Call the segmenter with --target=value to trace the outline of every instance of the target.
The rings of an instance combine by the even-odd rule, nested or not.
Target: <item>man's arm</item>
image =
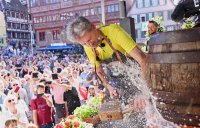
[[[109,81],[106,74],[105,73],[102,67],[100,66],[101,67],[96,67],[96,72],[99,78],[102,82],[103,86],[109,90],[110,94],[111,97],[116,96],[118,95],[116,90],[109,84]]]
[[[33,110],[33,123],[38,126],[37,115],[37,110]]]
[[[147,62],[146,64],[147,56],[144,52],[142,52],[137,46],[133,48],[129,54],[132,58],[133,58],[140,64],[142,72],[142,75],[145,76],[146,67],[147,65],[146,66]]]

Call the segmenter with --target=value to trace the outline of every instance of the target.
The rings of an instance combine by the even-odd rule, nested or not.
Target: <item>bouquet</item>
[[[64,119],[58,124],[53,128],[93,128],[93,124],[86,123],[82,121],[77,117],[74,116],[74,115],[70,115],[65,119]]]

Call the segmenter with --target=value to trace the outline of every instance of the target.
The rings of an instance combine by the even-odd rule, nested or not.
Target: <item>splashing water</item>
[[[124,115],[124,119],[122,120],[107,122],[103,122],[96,127],[101,128],[180,128],[177,125],[164,119],[161,114],[160,114],[156,108],[155,97],[152,96],[146,82],[143,80],[140,74],[140,69],[139,65],[135,62],[130,60],[128,60],[126,64],[127,65],[117,62],[111,62],[108,66],[109,69],[112,74],[116,78],[120,78],[116,81],[113,80],[112,83],[116,83],[113,85],[118,88],[120,93],[120,95],[122,102],[126,104],[130,102],[132,98],[133,99],[140,97],[144,98],[147,103],[145,109],[141,112],[134,112],[130,115]]]

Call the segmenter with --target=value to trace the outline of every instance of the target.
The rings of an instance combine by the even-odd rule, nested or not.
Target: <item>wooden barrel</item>
[[[152,37],[149,42],[149,50],[148,61],[147,78],[150,88],[153,93],[157,98],[157,107],[165,119],[172,121],[178,124],[185,124],[191,126],[200,126],[200,28],[196,28],[194,29],[180,30],[176,31],[159,33],[153,36]]]

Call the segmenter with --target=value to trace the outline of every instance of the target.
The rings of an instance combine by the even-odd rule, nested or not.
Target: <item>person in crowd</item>
[[[83,71],[80,75],[80,77],[82,80],[82,85],[88,89],[90,83],[89,83],[87,79],[89,75],[90,74],[89,69],[87,65],[83,65]]]
[[[58,75],[56,79],[54,78],[52,79],[54,79],[52,83],[51,85],[50,83],[51,91],[51,92],[54,98],[55,104],[56,114],[58,118],[58,122],[59,122],[63,119],[61,118],[65,118],[67,115],[67,105],[65,101],[64,100],[63,93],[64,95],[65,90],[64,86],[60,86],[61,80],[62,79],[58,78]]]
[[[25,89],[21,87],[18,81],[16,80],[14,80],[11,84],[12,89],[7,93],[9,94],[13,94],[17,96],[19,95],[19,98],[25,101],[28,106],[29,103],[27,93]]]
[[[88,99],[89,99],[98,95],[95,90],[95,87],[92,85],[90,85],[88,89]]]
[[[13,118],[14,119],[10,119],[6,120],[5,124],[5,128],[17,128],[17,119]]]
[[[136,43],[119,25],[113,24],[99,27],[101,28],[96,28],[89,20],[84,17],[76,17],[74,20],[69,23],[68,23],[67,27],[68,39],[73,42],[78,42],[83,46],[86,53],[98,76],[101,80],[104,86],[108,89],[111,96],[111,97],[115,96],[119,96],[115,88],[111,86],[111,85],[107,76],[103,70],[101,64],[101,63],[105,63],[108,64],[114,61],[118,61],[126,63],[127,61],[127,57],[128,57],[137,61],[141,67],[143,75],[145,72],[146,56],[137,45]],[[121,84],[121,86],[119,84],[114,86],[119,86],[121,87],[117,87],[124,91],[122,95],[125,99],[129,99],[129,95],[126,94],[136,93],[139,92],[136,86],[133,86],[127,89],[126,86],[122,86],[125,84]],[[134,100],[134,107],[139,110],[141,110],[145,108],[146,104],[145,100],[143,98],[139,97],[138,96],[137,100]],[[114,70],[110,69],[112,71],[111,73],[110,77],[111,77],[115,74],[112,74]],[[116,82],[117,81],[121,81],[122,78],[117,78]],[[128,90],[130,93],[125,94]]]
[[[49,128],[53,127],[53,121],[52,108],[53,104],[52,103],[52,99],[51,95],[47,94],[45,94],[45,86],[46,85],[38,83],[40,84],[37,84],[36,92],[37,96],[32,99],[31,100],[31,108],[33,115],[33,123],[40,128]]]
[[[29,75],[25,75],[23,79],[22,77],[20,81],[21,81],[21,86],[24,90],[25,89],[27,96],[28,102],[27,100],[27,105],[31,104],[30,103],[30,101],[33,96],[33,95],[30,88],[30,82],[29,84],[30,80],[30,79]]]
[[[149,20],[147,26],[147,31],[150,37],[147,38],[149,38],[153,35],[157,33],[158,33],[159,28],[159,24],[155,21],[151,20]],[[148,52],[149,48],[148,49],[149,45],[147,40],[145,43],[144,41],[144,47],[143,45],[142,49],[144,52]]]
[[[17,97],[14,95],[10,95],[6,96],[6,97],[3,104],[4,107],[2,119],[4,120],[4,122],[8,119],[12,118],[16,118],[17,119],[17,123],[19,128],[26,128],[27,124],[28,124],[28,120],[26,115],[24,111],[25,110],[20,109],[22,108],[17,107]]]
[[[62,96],[64,96],[64,100],[67,102],[68,112],[69,115],[72,115],[74,110],[78,107],[80,107],[81,103],[80,105],[80,101],[77,90],[76,89],[76,88],[69,84],[71,83],[67,80],[66,80],[61,84],[66,84],[65,89],[64,95]]]
[[[2,111],[3,102],[6,96],[4,93],[4,85],[3,81],[0,80],[0,111]]]
[[[150,35],[152,35],[158,33],[159,25],[156,21],[151,20],[149,21],[148,22],[147,26],[148,30],[147,30]]]
[[[69,80],[71,85],[76,88],[76,89],[78,93],[79,98],[82,106],[83,103],[84,104],[87,99],[87,92],[88,94],[87,88],[82,85],[82,79],[79,77],[78,72],[79,71],[74,70],[72,73],[72,75],[69,74]]]

